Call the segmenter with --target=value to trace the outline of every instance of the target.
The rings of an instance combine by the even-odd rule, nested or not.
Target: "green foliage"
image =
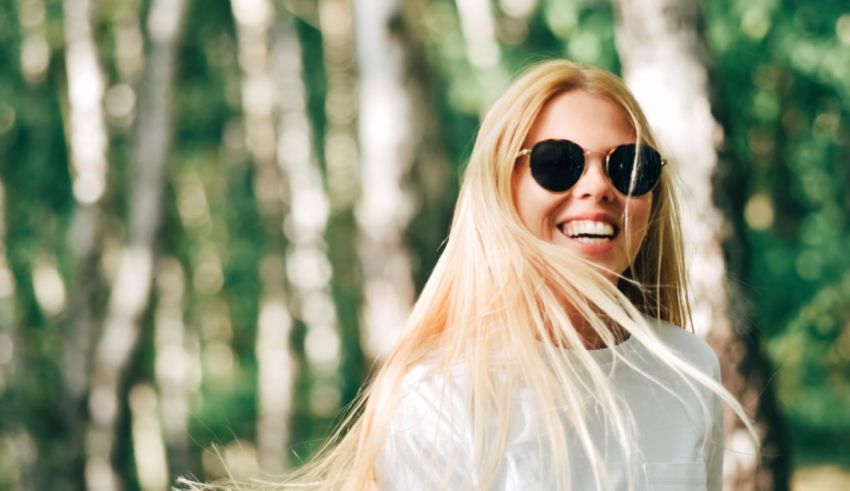
[[[816,447],[820,456],[843,447],[850,430],[850,415],[846,410],[847,374],[850,369],[850,353],[847,348],[850,292],[847,287],[850,257],[847,253],[850,176],[846,163],[850,142],[850,17],[846,1],[807,2],[727,0],[707,3],[708,33],[718,61],[718,83],[730,108],[728,138],[748,176],[747,189],[740,190],[748,199],[744,214],[748,222],[748,277],[744,279],[754,296],[758,326],[767,338],[769,352],[777,368],[778,396],[791,425],[791,432],[803,458]],[[831,434],[845,437],[819,440],[810,436]]]

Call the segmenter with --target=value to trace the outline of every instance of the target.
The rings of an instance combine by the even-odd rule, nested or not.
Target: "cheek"
[[[629,233],[630,243],[630,254],[633,259],[643,242],[649,229],[649,223],[652,207],[652,196],[640,202],[635,203],[629,212],[630,216],[631,232]]]
[[[526,178],[527,170],[523,174],[523,170],[520,166],[514,173],[513,180],[513,190],[515,207],[524,225],[532,231],[536,231],[536,222],[535,217],[536,213],[539,208],[539,204],[534,190]]]

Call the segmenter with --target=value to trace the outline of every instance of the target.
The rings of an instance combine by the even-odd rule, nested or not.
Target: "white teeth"
[[[588,220],[578,220],[569,222],[563,226],[563,231],[566,235],[586,243],[601,243],[611,239],[614,235],[614,228],[611,224],[603,222]],[[575,237],[580,235],[585,236],[589,235],[598,237]]]

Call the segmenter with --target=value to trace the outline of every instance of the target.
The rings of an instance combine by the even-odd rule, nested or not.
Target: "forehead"
[[[555,95],[544,104],[526,138],[526,144],[530,145],[546,139],[568,139],[589,150],[600,150],[610,148],[621,144],[634,142],[635,134],[630,119],[624,110],[609,98],[582,90],[572,90]]]

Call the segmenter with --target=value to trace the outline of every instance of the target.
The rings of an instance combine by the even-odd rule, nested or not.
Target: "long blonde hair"
[[[568,489],[570,469],[564,467],[571,452],[582,450],[590,460],[598,489],[608,488],[600,451],[589,436],[587,394],[598,406],[625,451],[630,469],[635,455],[635,430],[629,411],[617,404],[615,389],[583,344],[575,326],[576,316],[609,347],[617,343],[609,327],[613,324],[626,331],[684,379],[692,389],[703,386],[721,397],[749,425],[741,406],[724,388],[664,346],[646,319],[655,318],[680,326],[689,324],[690,312],[687,296],[679,215],[668,172],[664,172],[654,194],[647,234],[635,260],[615,287],[593,266],[574,253],[536,238],[522,223],[514,204],[512,177],[518,152],[543,105],[557,94],[574,89],[605,97],[620,106],[631,122],[638,142],[658,147],[637,102],[618,78],[601,70],[556,59],[536,65],[527,70],[491,108],[482,122],[462,183],[448,241],[409,318],[403,337],[354,405],[347,418],[316,459],[296,471],[282,486],[361,490],[375,487],[375,466],[395,414],[405,394],[405,378],[414,366],[427,366],[432,377],[460,386],[469,395],[467,408],[473,439],[474,480],[471,487],[489,489],[505,456],[511,419],[511,401],[519,387],[526,388],[539,408],[560,407],[562,411],[541,411],[542,425],[548,430],[540,443],[550,449],[554,485],[559,489]],[[577,435],[581,450],[566,442],[567,427]],[[615,361],[634,365],[615,351]],[[565,312],[563,300],[569,298],[571,315]],[[568,354],[573,363],[557,363]],[[703,404],[703,416],[708,419],[710,410]],[[456,376],[458,366],[462,366],[463,377]],[[578,365],[583,375],[570,367]]]

